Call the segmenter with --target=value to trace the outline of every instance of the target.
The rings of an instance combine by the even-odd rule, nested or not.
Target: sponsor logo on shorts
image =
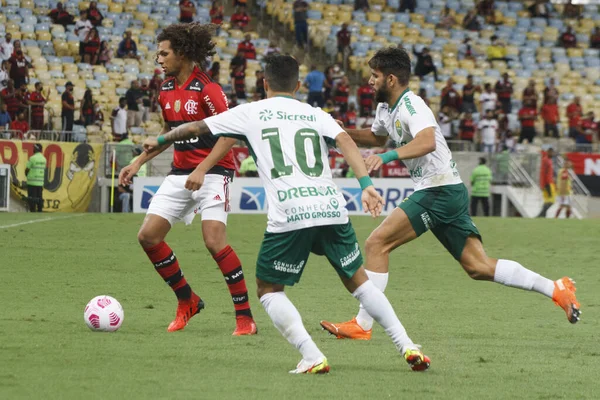
[[[141,207],[143,209],[148,209],[151,201],[153,197],[156,193],[158,190],[160,186],[157,186],[145,185],[142,190]]]
[[[359,244],[355,242],[355,249],[349,254],[341,258],[340,261],[342,267],[345,267],[353,263],[360,255],[360,251]]]
[[[432,221],[428,213],[426,212],[425,212],[421,214],[422,223],[423,222],[426,228],[426,229],[430,229],[432,226]]]
[[[280,261],[276,260],[274,261],[273,262],[273,269],[282,272],[297,274],[301,272],[304,265],[305,261],[301,261],[299,264],[295,264],[287,263]]]
[[[263,187],[243,187],[241,191],[240,206],[240,210],[254,210],[261,211],[265,209],[265,197],[266,199],[265,190]]]

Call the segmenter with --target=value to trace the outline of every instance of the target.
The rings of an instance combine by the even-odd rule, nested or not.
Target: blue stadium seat
[[[64,56],[60,58],[60,59],[62,63],[73,64],[75,62],[74,57],[70,56]]]

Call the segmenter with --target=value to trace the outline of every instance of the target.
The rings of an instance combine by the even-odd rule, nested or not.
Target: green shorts
[[[292,286],[299,281],[309,256],[311,252],[318,255],[325,255],[338,274],[343,277],[351,278],[362,265],[363,260],[353,227],[350,222],[344,224],[313,227],[281,233],[265,233],[257,261],[256,277],[263,281],[271,283]]]
[[[436,237],[453,256],[456,260],[460,260],[468,236],[475,236],[481,241],[481,235],[470,217],[468,209],[469,201],[468,192],[464,184],[460,184],[440,186],[416,191],[403,201],[399,206],[407,215],[418,237],[430,229]]]

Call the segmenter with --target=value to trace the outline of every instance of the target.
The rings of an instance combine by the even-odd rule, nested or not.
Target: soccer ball
[[[91,330],[96,331],[105,331],[109,332],[116,331],[122,324],[124,317],[124,312],[120,303],[114,298],[110,296],[102,295],[93,298],[86,306],[84,312],[84,321]]]

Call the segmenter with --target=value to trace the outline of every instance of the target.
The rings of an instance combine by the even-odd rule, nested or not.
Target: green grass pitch
[[[175,313],[175,296],[158,276],[137,243],[136,236],[143,215],[89,215],[14,226],[38,218],[54,218],[58,215],[0,214],[0,270],[2,285],[0,297],[0,399],[287,399],[387,399],[410,398],[465,399],[525,398],[530,399],[600,399],[600,259],[598,250],[599,222],[570,220],[476,219],[489,255],[518,261],[553,280],[568,274],[576,280],[583,313],[580,324],[568,324],[564,312],[543,296],[486,282],[472,282],[430,233],[392,253],[390,281],[386,293],[411,337],[432,359],[432,368],[426,373],[412,373],[379,326],[370,342],[338,341],[319,329],[320,319],[343,320],[353,317],[358,305],[343,287],[325,259],[312,255],[300,284],[286,291],[302,315],[305,325],[332,365],[328,376],[293,376],[288,374],[301,357],[275,330],[255,296],[254,263],[265,227],[265,216],[230,216],[228,239],[243,263],[260,335],[252,337],[231,337],[234,326],[233,307],[222,276],[202,244],[199,219],[191,226],[176,225],[168,238],[192,287],[204,298],[207,307],[180,333],[165,332]],[[109,294],[120,300],[126,313],[122,328],[116,333],[92,333],[82,320],[84,306],[93,296]],[[361,217],[352,219],[361,245],[381,220]]]

